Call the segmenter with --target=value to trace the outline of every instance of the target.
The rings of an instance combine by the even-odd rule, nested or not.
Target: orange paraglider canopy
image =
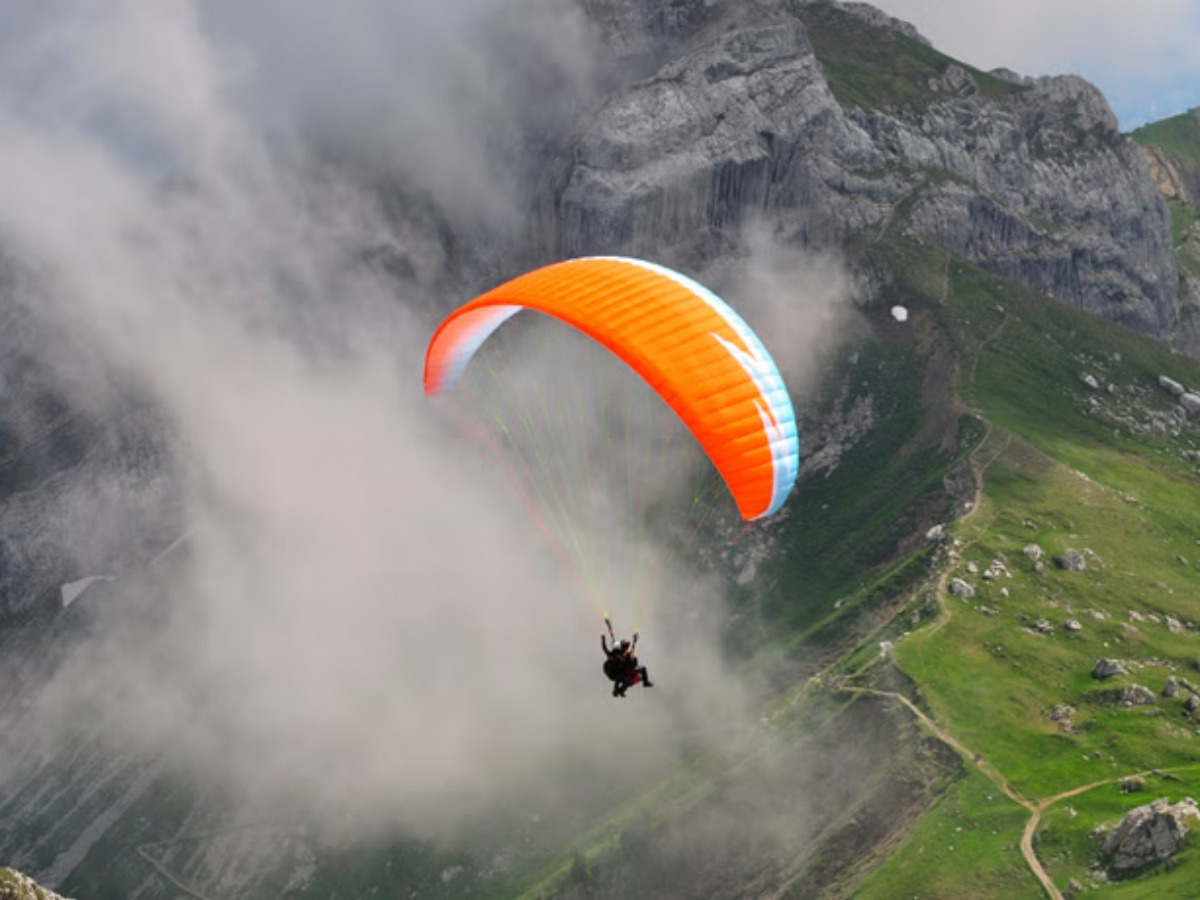
[[[509,316],[529,308],[563,321],[596,340],[631,366],[679,415],[717,468],[746,520],[776,513],[794,484],[799,462],[798,438],[792,404],[777,368],[758,337],[727,304],[706,288],[676,272],[645,261],[613,257],[591,257],[552,264],[506,282],[459,308],[440,325],[427,350],[424,380],[426,393],[432,395],[452,388],[479,347]]]

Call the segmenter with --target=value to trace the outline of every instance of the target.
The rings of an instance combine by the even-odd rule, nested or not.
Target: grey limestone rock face
[[[750,210],[786,207],[816,221],[811,227],[833,236],[846,228],[833,218],[839,211],[851,217],[850,227],[862,227],[879,218],[871,200],[854,201],[848,211],[806,201],[809,196],[824,190],[826,180],[841,180],[833,152],[870,155],[870,140],[846,122],[822,75],[801,23],[789,15],[747,16],[744,24],[684,53],[648,79],[609,99],[584,128],[572,149],[572,161],[559,204],[558,239],[562,255],[590,252],[636,252],[673,244],[705,254],[717,231],[740,223]],[[785,155],[803,155],[803,164],[789,165]]]
[[[1200,356],[1200,278],[1185,275],[1181,278],[1180,317],[1179,325],[1172,338],[1172,344],[1179,350],[1194,356]],[[1191,241],[1197,241],[1194,236]]]
[[[975,595],[975,589],[967,582],[959,578],[955,578],[950,581],[949,590],[952,595],[960,597],[964,599],[972,599]]]

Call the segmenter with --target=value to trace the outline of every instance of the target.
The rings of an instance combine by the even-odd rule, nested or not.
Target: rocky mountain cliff
[[[1168,213],[1136,147],[1124,136],[1100,91],[1078,77],[1023,78],[1010,72],[982,73],[936,52],[909,27],[860,4],[805,2],[712,5],[698,2],[661,4],[640,23],[674,50],[652,74],[616,91],[577,125],[539,194],[539,237],[549,256],[616,251],[668,255],[693,267],[713,256],[748,219],[768,218],[788,240],[816,247],[836,247],[866,239],[899,216],[916,233],[1000,275],[1168,342],[1176,338],[1180,304]],[[634,52],[626,30],[635,5],[592,2],[595,16],[608,27],[613,52]]]

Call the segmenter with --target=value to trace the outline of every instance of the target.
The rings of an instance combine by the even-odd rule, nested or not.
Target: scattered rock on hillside
[[[1177,398],[1181,397],[1186,392],[1184,386],[1178,382],[1164,375],[1158,376],[1158,384],[1168,393]]]
[[[1077,632],[1082,630],[1082,624],[1076,619],[1069,619],[1065,622],[1064,626],[1067,631]]]
[[[1012,577],[1003,558],[997,557],[990,563],[988,568],[984,571],[983,576],[986,580],[991,580],[1002,577]]]
[[[1085,385],[1087,387],[1092,390],[1100,390],[1100,384],[1094,376],[1088,373],[1081,374],[1081,380]]]
[[[979,570],[978,565],[973,561],[967,563],[967,569],[968,573],[973,575],[978,574]]]
[[[876,28],[895,31],[927,47],[931,47],[930,41],[921,34],[912,24],[893,17],[869,4],[852,2],[841,5],[842,11]],[[959,66],[952,65],[947,68],[963,70]]]
[[[1070,571],[1084,571],[1086,568],[1086,563],[1083,554],[1073,549],[1069,549],[1064,552],[1062,556],[1055,558],[1055,564],[1060,568]]]
[[[1126,670],[1119,660],[1112,659],[1100,659],[1096,663],[1092,672],[1092,677],[1098,680],[1102,680],[1119,675],[1125,674]]]
[[[1189,713],[1194,713],[1200,706],[1200,696],[1194,693],[1190,693],[1184,705],[1185,710]]]
[[[1108,858],[1108,864],[1113,870],[1126,871],[1168,859],[1177,851],[1188,830],[1189,820],[1200,820],[1200,814],[1193,799],[1189,797],[1174,805],[1170,805],[1166,797],[1132,810],[1106,836],[1101,849],[1102,858]]]
[[[1073,707],[1067,704],[1057,704],[1051,709],[1050,718],[1055,722],[1070,718],[1077,711]]]
[[[1128,616],[1131,621],[1140,622],[1145,622],[1145,616],[1141,613],[1135,610],[1130,610]]]
[[[1093,609],[1085,609],[1085,614],[1097,621],[1105,621],[1108,617],[1104,612]]]
[[[1076,711],[1074,707],[1066,704],[1057,704],[1051,710],[1049,715],[1052,721],[1058,724],[1060,731],[1068,734],[1073,732],[1074,728],[1073,716]]]
[[[975,595],[975,589],[967,582],[959,578],[955,578],[950,581],[949,589],[950,593],[964,599],[972,599]]]
[[[937,524],[928,529],[925,535],[925,539],[930,542],[935,543],[941,542],[945,540],[947,536],[945,533],[943,524]]]
[[[966,71],[959,66],[951,64],[939,75],[929,79],[926,83],[930,90],[942,93],[950,93],[960,96],[975,94],[978,90],[974,81]]]
[[[1124,708],[1131,708],[1137,706],[1144,706],[1153,704],[1156,699],[1155,694],[1143,685],[1136,684],[1125,686],[1113,692],[1113,698],[1118,705]]]
[[[1174,698],[1180,693],[1180,687],[1177,677],[1172,675],[1168,677],[1162,691],[1163,696],[1169,698]]]
[[[1179,620],[1172,616],[1168,615],[1165,618],[1165,622],[1169,630],[1173,633],[1181,633],[1184,629],[1184,625]]]
[[[1178,398],[1180,405],[1190,414],[1194,415],[1200,413],[1200,395],[1188,392]]]
[[[1041,634],[1048,635],[1053,634],[1054,629],[1051,623],[1046,618],[1040,618],[1035,624],[1033,630]]]
[[[1145,789],[1146,785],[1145,781],[1142,777],[1134,775],[1121,778],[1118,783],[1119,789],[1121,793],[1130,793],[1139,792]]]
[[[1023,554],[1030,559],[1035,561],[1040,560],[1043,554],[1042,548],[1037,543],[1028,543],[1023,550]]]

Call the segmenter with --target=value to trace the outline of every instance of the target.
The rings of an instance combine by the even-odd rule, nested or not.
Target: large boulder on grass
[[[1054,562],[1060,568],[1069,571],[1084,571],[1086,568],[1086,563],[1084,555],[1077,550],[1072,549],[1068,549],[1060,556],[1055,558]]]
[[[1125,674],[1126,671],[1120,661],[1113,659],[1101,659],[1096,662],[1092,672],[1092,678],[1099,680],[1104,680],[1119,675]]]
[[[1105,837],[1101,850],[1102,858],[1106,859],[1110,868],[1117,871],[1128,871],[1168,859],[1176,853],[1191,824],[1200,819],[1200,813],[1194,800],[1190,797],[1172,806],[1165,797],[1132,810]]]
[[[1135,684],[1122,687],[1115,693],[1115,700],[1119,706],[1127,708],[1154,704],[1156,700],[1155,693],[1143,685]]]
[[[967,582],[960,578],[953,578],[949,585],[949,590],[952,595],[960,597],[964,599],[969,599],[975,597],[975,589]]]

